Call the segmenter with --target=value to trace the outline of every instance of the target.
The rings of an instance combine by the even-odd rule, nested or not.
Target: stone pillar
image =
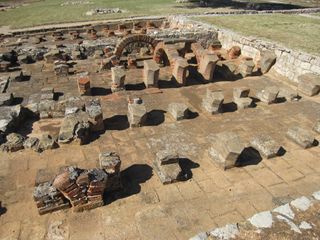
[[[202,73],[203,78],[207,81],[212,81],[215,68],[216,64],[219,60],[218,56],[215,54],[210,54],[208,53],[203,55],[199,64],[198,70],[201,75]]]
[[[248,59],[250,60],[243,60],[239,65],[239,71],[242,77],[246,77],[247,76],[252,75],[252,73],[254,69],[255,65],[252,59]]]
[[[114,191],[119,189],[122,187],[121,180],[121,174],[120,172],[121,162],[120,158],[118,154],[114,152],[104,152],[99,154],[99,158],[100,166],[108,175],[108,177],[106,185],[106,191]]]
[[[235,104],[236,104],[238,109],[243,109],[248,108],[250,107],[252,103],[252,99],[249,97],[250,89],[245,87],[238,87],[233,89],[233,100]]]
[[[121,66],[111,67],[112,77],[112,82],[111,91],[114,92],[120,91],[123,90],[126,74],[124,68]]]
[[[222,91],[220,90],[213,91],[208,89],[207,88],[207,92],[202,102],[202,106],[203,106],[205,110],[212,114],[220,113],[222,110],[222,105],[224,101],[224,95]]]
[[[80,95],[91,95],[90,78],[87,76],[83,76],[78,79],[78,87]]]
[[[188,106],[182,103],[170,103],[168,107],[168,111],[176,121],[183,120],[183,119],[187,119],[189,116],[190,111],[189,110]]]
[[[160,69],[157,63],[153,60],[145,60],[144,63],[144,83],[146,87],[146,88],[151,87],[157,87],[158,85],[158,81],[159,77]]]
[[[91,130],[95,132],[96,131],[103,131],[104,129],[103,114],[101,106],[100,101],[99,99],[92,99],[86,103],[85,106],[86,112],[88,113],[89,117],[89,122],[93,123],[92,124]]]
[[[177,57],[179,58],[176,58],[173,64],[173,69],[172,74],[176,81],[181,85],[186,85],[186,79],[187,69],[188,65],[187,60],[181,57]]]
[[[136,98],[132,100],[129,100],[128,107],[128,120],[131,128],[138,127],[144,125],[147,119],[147,111],[144,103],[142,99],[138,98]]]

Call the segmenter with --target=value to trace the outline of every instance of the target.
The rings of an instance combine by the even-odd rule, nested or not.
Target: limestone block
[[[275,63],[277,58],[274,52],[270,51],[262,51],[260,54],[260,68],[262,73],[264,74],[268,72]]]
[[[7,140],[5,144],[1,145],[1,150],[7,152],[15,152],[20,150],[24,148],[23,144],[25,140],[25,138],[21,135],[16,133],[12,133],[6,136],[6,140]]]
[[[128,103],[128,120],[131,128],[135,127],[139,127],[145,124],[145,123],[147,119],[147,111],[145,105],[141,99],[134,99],[133,101]]]
[[[213,139],[214,139],[209,150],[209,155],[213,161],[216,165],[224,170],[231,168],[236,166],[236,163],[240,155],[244,149],[243,143],[241,141],[238,135],[232,132],[223,132],[215,135]]]
[[[145,60],[144,63],[144,83],[147,88],[150,87],[157,87],[159,77],[160,69],[157,63],[153,60]]]
[[[317,95],[320,91],[320,76],[314,74],[309,73],[301,75],[298,78],[298,91],[308,96],[312,96]]]
[[[236,87],[238,88],[233,88],[233,98],[244,98],[249,97],[250,89],[251,88],[243,87]]]
[[[168,107],[168,111],[175,120],[177,121],[185,119],[189,117],[189,110],[188,106],[182,103],[170,103]]]
[[[279,89],[277,87],[273,86],[269,87],[267,87],[261,91],[259,92],[257,92],[257,98],[262,102],[269,104],[271,104],[275,102],[277,98],[279,93]]]
[[[251,107],[252,105],[253,100],[252,99],[248,97],[243,97],[245,98],[234,98],[233,100],[236,105],[237,105],[237,109],[246,109]]]
[[[222,105],[224,101],[224,95],[222,91],[220,90],[214,91],[207,89],[207,93],[202,102],[202,106],[203,106],[205,110],[212,114],[216,114],[221,112],[222,110]]]
[[[0,93],[0,107],[3,106],[8,106],[12,104],[13,100],[13,94],[11,93]]]
[[[113,152],[102,152],[104,153],[100,153],[99,156],[100,168],[104,169],[108,174],[113,174],[118,173],[120,172],[121,162],[120,157],[117,153]]]
[[[239,65],[238,70],[242,77],[244,77],[252,75],[253,70],[255,66],[254,62],[252,61],[254,60],[246,60],[242,61]]]
[[[91,130],[94,131],[103,131],[104,129],[103,114],[101,106],[100,101],[99,99],[92,99],[88,101],[87,100],[85,107],[87,112],[89,116],[89,121],[92,125]]]
[[[212,54],[206,53],[201,59],[200,63],[198,63],[199,65],[199,73],[202,74],[203,78],[207,81],[212,81],[214,72],[216,65],[219,60],[218,56],[216,54]]]
[[[188,64],[187,60],[181,57],[176,57],[174,63],[173,62],[173,67],[172,74],[175,79],[177,82],[179,84],[183,86],[186,85],[186,76],[187,72]]]
[[[277,156],[281,147],[274,139],[267,135],[261,135],[254,137],[251,141],[251,146],[257,150],[262,155],[267,158],[267,159],[272,158]]]
[[[156,154],[156,158],[153,162],[154,169],[158,176],[160,180],[163,184],[169,184],[183,179],[183,172],[179,164],[179,157],[177,153],[174,153],[167,150],[162,150],[164,151],[161,151]]]
[[[307,130],[297,126],[296,126],[289,129],[286,134],[287,138],[291,140],[302,147],[306,149],[307,148],[309,148],[313,146],[315,139],[313,133]]]
[[[318,120],[317,120],[313,128],[314,131],[318,133],[320,133],[320,119]]]

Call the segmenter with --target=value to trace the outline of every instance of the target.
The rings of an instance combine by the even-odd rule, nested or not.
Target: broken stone
[[[47,134],[46,134],[42,135],[42,136],[39,141],[38,147],[38,151],[40,152],[51,149],[54,149],[58,147],[58,145],[55,139],[51,136]]]
[[[268,51],[262,51],[260,54],[260,67],[262,74],[264,74],[268,72],[275,63],[276,61],[276,56],[274,52]]]
[[[92,99],[88,101],[87,100],[85,107],[87,114],[88,112],[89,118],[89,122],[92,124],[91,129],[93,131],[103,131],[104,129],[103,114],[101,106],[100,101],[99,99]]]
[[[168,107],[168,111],[175,120],[178,121],[185,119],[187,119],[189,116],[190,111],[187,105],[186,105],[182,103],[170,103]]]
[[[65,115],[73,114],[79,112],[79,111],[83,111],[85,107],[84,101],[79,97],[71,97],[67,99],[65,105]]]
[[[58,49],[54,49],[48,52],[49,53],[44,54],[44,58],[47,64],[48,63],[53,63],[58,60],[62,60],[63,59],[62,54]]]
[[[144,63],[144,83],[147,88],[150,87],[156,87],[158,86],[158,82],[160,69],[157,63],[153,60],[145,60]]]
[[[320,76],[314,74],[308,73],[306,74],[300,75],[298,78],[298,91],[308,96],[312,96],[317,95],[320,91]]]
[[[252,225],[258,228],[270,228],[272,227],[273,221],[272,215],[270,211],[264,211],[266,212],[261,212],[256,214],[252,217],[249,219],[248,219]]]
[[[128,120],[131,128],[132,127],[139,127],[145,124],[145,123],[147,119],[147,111],[145,105],[142,100],[143,99],[137,98],[132,101],[129,101],[128,106]]]
[[[3,106],[8,106],[12,104],[13,100],[13,94],[11,93],[0,93],[0,107]]]
[[[267,159],[272,158],[277,156],[281,147],[276,141],[269,136],[267,135],[258,135],[260,136],[256,136],[251,142],[252,147],[259,151],[260,154],[267,158]]]
[[[227,224],[226,226],[219,228],[217,228],[210,232],[210,235],[218,239],[231,239],[236,238],[236,237],[240,232],[238,227],[237,224]],[[207,239],[206,237],[205,239]]]
[[[1,145],[1,150],[7,152],[15,152],[20,150],[24,148],[23,144],[25,139],[23,136],[17,133],[12,133],[6,136],[6,140],[7,140],[5,144]]]
[[[102,152],[104,153],[100,153],[99,156],[100,167],[105,170],[108,174],[112,174],[117,173],[120,171],[121,162],[120,158],[118,154],[114,152]]]
[[[112,92],[116,92],[123,89],[126,75],[124,68],[121,66],[111,67],[112,79],[112,86],[111,88]]]
[[[46,87],[46,88],[41,89],[41,95],[40,100],[53,100],[54,98],[54,89],[50,87]]]
[[[8,77],[0,77],[0,93],[5,93],[9,85],[9,82],[10,78]]]
[[[313,128],[314,131],[318,133],[320,133],[320,119],[318,120],[317,120]]]
[[[244,98],[249,97],[250,89],[251,88],[243,87],[236,87],[238,88],[233,88],[233,98]]]
[[[283,98],[287,99],[285,100],[288,101],[297,101],[299,98],[297,91],[296,91],[289,89],[285,88],[281,88],[279,93],[278,97]]]
[[[183,173],[181,168],[179,164],[179,155],[168,150],[162,150],[164,151],[160,151],[156,154],[156,158],[153,163],[155,171],[163,184],[167,184],[175,182],[183,179]]]
[[[26,112],[24,108],[20,105],[15,105],[17,106],[6,106],[0,107],[0,132],[1,132],[7,135],[8,134],[13,132],[24,120],[26,116]]]
[[[209,155],[213,161],[216,165],[224,170],[231,168],[236,166],[236,163],[240,155],[244,149],[244,147],[238,135],[232,132],[223,132],[221,133],[215,134],[213,138],[213,141],[209,150]]]
[[[253,100],[251,98],[247,97],[248,98],[234,98],[234,100],[233,100],[236,105],[237,105],[237,109],[246,109],[251,107],[252,105]]]
[[[239,65],[238,70],[242,77],[244,77],[252,75],[253,70],[255,66],[254,62],[252,61],[254,60],[243,60]]]
[[[257,92],[257,97],[260,101],[268,104],[272,104],[272,103],[276,102],[279,93],[279,89],[277,87],[273,86],[271,87],[267,87],[261,91],[259,92]]]
[[[203,106],[205,110],[212,114],[220,113],[222,110],[222,105],[224,101],[224,95],[222,91],[220,90],[214,91],[207,89],[207,92],[205,97],[202,102],[202,106]]]
[[[59,64],[55,66],[54,69],[55,74],[60,77],[64,77],[68,76],[69,72],[69,66],[66,64]]]
[[[31,138],[28,138],[25,140],[23,145],[25,149],[31,149],[36,150],[38,149],[39,139],[34,137],[29,137]]]
[[[287,138],[288,138],[297,144],[306,149],[312,147],[314,144],[315,139],[313,134],[309,131],[300,127],[296,126],[289,129],[286,134]]]

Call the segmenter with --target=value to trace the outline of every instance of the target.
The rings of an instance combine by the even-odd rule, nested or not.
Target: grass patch
[[[285,15],[278,14],[274,15],[253,15],[213,17],[200,17],[196,19],[221,27],[229,29],[244,35],[256,36],[281,43],[286,46],[295,49],[299,49],[313,54],[320,55],[320,19],[310,18],[297,15]]]

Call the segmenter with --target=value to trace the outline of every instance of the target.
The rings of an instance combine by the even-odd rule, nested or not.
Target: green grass
[[[244,35],[256,36],[262,38],[278,42],[290,48],[302,50],[313,54],[320,55],[320,19],[310,18],[297,15],[277,15],[253,15],[213,17],[200,17],[195,19],[210,23],[216,26],[233,30],[233,31],[238,32]]]

